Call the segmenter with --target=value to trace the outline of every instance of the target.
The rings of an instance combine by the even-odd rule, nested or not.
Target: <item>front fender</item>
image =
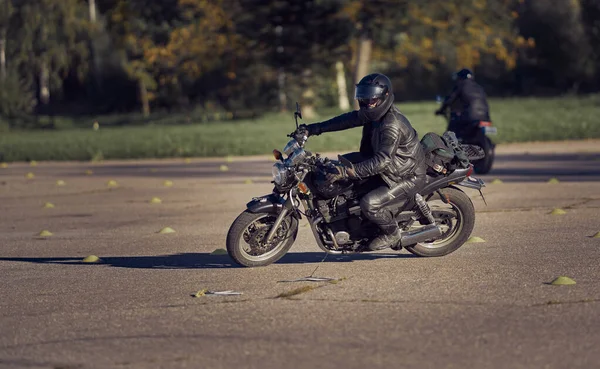
[[[252,213],[272,213],[276,214],[280,212],[284,205],[285,201],[283,198],[274,194],[270,194],[256,198],[252,198],[254,199],[246,204],[247,209]]]

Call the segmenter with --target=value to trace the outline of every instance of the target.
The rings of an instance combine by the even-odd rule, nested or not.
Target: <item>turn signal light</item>
[[[281,152],[278,150],[274,149],[273,152],[274,158],[277,160],[282,160],[283,156]]]
[[[305,194],[308,194],[309,192],[309,190],[305,183],[302,182],[298,184],[299,191]]]
[[[474,169],[472,164],[471,163],[468,171],[466,175],[468,177],[473,173],[473,169]]]

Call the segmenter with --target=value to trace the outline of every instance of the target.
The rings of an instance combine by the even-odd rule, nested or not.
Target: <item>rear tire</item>
[[[274,263],[286,254],[293,244],[296,238],[298,229],[298,220],[289,214],[282,223],[281,228],[284,224],[287,226],[286,237],[281,240],[278,244],[268,251],[261,255],[252,255],[244,250],[245,237],[244,233],[253,225],[258,221],[263,221],[261,230],[254,232],[262,232],[263,235],[270,229],[269,222],[271,226],[278,214],[262,213],[253,213],[248,211],[244,211],[235,219],[230,228],[227,235],[226,245],[228,253],[233,260],[239,265],[247,267],[256,267],[265,266]],[[245,234],[250,236],[250,233]]]
[[[443,256],[453,252],[462,246],[468,239],[473,229],[475,220],[475,209],[470,199],[465,193],[458,189],[453,187],[447,187],[438,191],[442,197],[437,193],[427,202],[439,199],[451,205],[453,210],[457,215],[456,224],[447,231],[448,235],[442,235],[443,238],[430,242],[425,242],[414,245],[406,246],[406,249],[411,253],[419,256],[428,257],[432,257]],[[435,215],[435,207],[431,206],[432,213]],[[440,219],[436,218],[436,223],[441,224]]]
[[[485,153],[485,157],[473,163],[474,165],[474,169],[475,173],[480,174],[485,174],[489,173],[492,167],[495,156],[495,146],[489,138],[485,136],[482,143],[482,147]]]

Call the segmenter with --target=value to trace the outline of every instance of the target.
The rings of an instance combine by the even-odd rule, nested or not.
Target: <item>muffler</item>
[[[409,232],[402,233],[400,243],[403,247],[412,245],[441,236],[442,232],[440,228],[437,225],[431,224],[425,226],[421,229]]]

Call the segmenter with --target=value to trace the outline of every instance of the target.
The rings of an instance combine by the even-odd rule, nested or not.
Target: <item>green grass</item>
[[[108,126],[102,122],[109,122],[112,117],[98,118],[100,129],[96,131],[92,130],[92,121],[73,122],[68,128],[52,130],[14,131],[0,133],[0,152],[4,153],[4,161],[41,160],[90,160],[136,158],[185,157],[268,154],[275,148],[281,149],[289,139],[285,136],[295,128],[292,113],[284,114],[269,114],[253,120],[206,122],[198,124],[152,124],[129,126]],[[600,138],[600,95],[591,95],[583,97],[491,99],[490,104],[493,121],[499,132],[495,142],[541,141],[571,139]],[[447,125],[444,119],[433,114],[437,106],[434,102],[402,103],[398,105],[417,130],[420,136],[430,131],[442,133]],[[327,134],[310,139],[307,148],[313,151],[357,150],[361,133],[360,128]],[[327,119],[340,112],[336,110],[329,109],[313,120],[305,120],[304,124]],[[172,116],[169,121],[178,121],[178,116]],[[157,121],[164,122],[164,116]]]

